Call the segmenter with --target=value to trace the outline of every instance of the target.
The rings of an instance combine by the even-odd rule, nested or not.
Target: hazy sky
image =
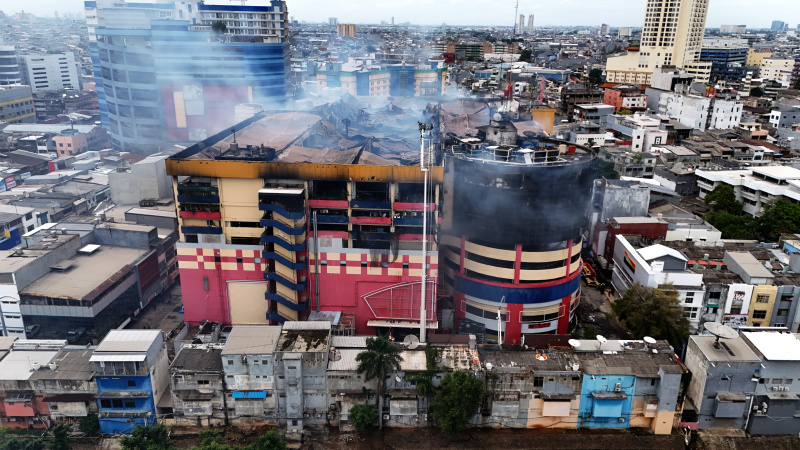
[[[310,0],[287,0],[290,15],[298,20],[313,22],[327,21],[328,17],[338,17],[340,23],[378,23],[382,20],[390,21],[393,15],[396,23],[409,22],[420,24],[512,25],[515,14],[516,0],[348,0],[332,1]],[[614,26],[642,26],[645,0],[553,0],[543,1],[519,0],[519,13],[527,16],[532,13],[536,16],[535,25],[597,25],[604,23]],[[785,20],[793,29],[800,21],[800,8],[796,0],[768,0],[763,3],[750,0],[711,0],[707,23],[708,27],[717,27],[722,24],[745,24],[750,28],[768,28],[773,20]],[[53,11],[66,12],[83,12],[83,0],[1,0],[0,9],[7,13],[17,12],[24,9],[37,15],[52,16]]]

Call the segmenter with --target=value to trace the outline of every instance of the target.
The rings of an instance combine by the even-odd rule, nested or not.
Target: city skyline
[[[324,4],[311,0],[294,0],[287,3],[290,15],[296,20],[308,22],[327,22],[329,17],[337,17],[340,23],[371,23],[390,22],[393,16],[396,24],[408,22],[421,25],[458,25],[513,26],[517,14],[536,14],[537,26],[598,26],[603,22],[613,27],[624,26],[641,27],[646,1],[640,0],[625,2],[626,8],[620,8],[620,3],[610,0],[559,0],[545,4],[539,4],[526,0],[521,1],[517,13],[514,1],[509,0],[506,9],[488,0],[446,0],[435,3],[431,0],[404,0],[393,2],[367,2],[363,0],[350,0],[334,4]],[[759,5],[741,0],[721,1],[710,1],[707,27],[716,28],[724,24],[745,24],[750,28],[769,28],[773,20],[781,14],[774,13],[784,8],[788,10],[794,5],[788,0],[774,0],[771,8],[765,9]],[[39,0],[34,3],[17,0],[7,0],[2,9],[8,15],[24,10],[39,16],[52,16],[54,11],[61,13],[83,13],[83,0]],[[434,15],[424,16],[419,13],[420,8],[431,8]],[[791,28],[793,19],[788,18],[789,23]],[[269,2],[248,2],[260,4]]]

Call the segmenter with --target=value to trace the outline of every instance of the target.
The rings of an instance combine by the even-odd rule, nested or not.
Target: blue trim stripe
[[[288,288],[297,291],[302,291],[306,290],[306,282],[296,284],[276,273],[272,272],[265,272],[263,275],[264,279],[278,282]]]
[[[276,236],[266,235],[262,235],[260,241],[262,243],[271,243],[279,245],[284,248],[290,251],[299,252],[305,251],[305,243],[301,244],[293,244],[289,243],[282,239]]]
[[[505,302],[515,304],[527,304],[544,303],[559,300],[571,295],[578,290],[580,283],[580,277],[576,277],[572,280],[557,285],[531,288],[517,288],[496,286],[482,283],[461,277],[457,275],[455,279],[455,290],[473,297],[487,301],[500,302],[503,297],[505,297]]]
[[[259,210],[276,212],[287,218],[292,219],[302,219],[305,215],[305,211],[294,212],[290,212],[274,204],[259,203]]]
[[[265,219],[261,219],[259,224],[263,227],[271,227],[276,228],[290,235],[299,235],[304,234],[305,230],[305,225],[303,225],[299,228],[292,228],[282,222],[277,220]]]
[[[275,261],[291,269],[296,270],[303,270],[307,267],[305,262],[292,262],[279,254],[275,252],[262,251],[262,258],[266,259],[270,259]]]
[[[267,391],[232,391],[232,399],[263,399],[267,397]]]
[[[308,308],[308,303],[304,303],[300,304],[292,302],[286,299],[280,295],[267,292],[265,295],[265,299],[275,301],[288,308],[294,311],[304,311]]]

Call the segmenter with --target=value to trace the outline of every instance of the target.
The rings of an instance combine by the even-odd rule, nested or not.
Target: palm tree
[[[378,335],[377,337],[371,338],[367,338],[366,343],[367,350],[357,355],[356,360],[358,363],[358,373],[365,374],[367,381],[377,378],[378,410],[379,428],[382,428],[383,422],[382,416],[384,396],[384,384],[387,374],[394,370],[400,370],[400,362],[404,360],[400,355],[401,349],[397,346],[393,344],[384,336]]]

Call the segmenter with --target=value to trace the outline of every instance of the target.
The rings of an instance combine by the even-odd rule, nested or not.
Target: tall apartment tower
[[[11,45],[0,45],[0,85],[8,85],[21,83],[21,74],[17,56],[17,52],[15,46]]]
[[[127,3],[123,0],[85,1],[85,7],[94,75],[103,126],[109,131],[113,149],[149,154],[175,144],[196,142],[234,125],[234,107],[244,103],[282,103],[287,97],[287,75],[289,66],[288,15],[285,1],[272,0],[267,7],[233,4],[213,4],[197,0],[174,2],[159,0]]]
[[[533,34],[534,20],[534,14],[530,14],[528,18],[528,26],[527,28],[528,34]]]
[[[647,0],[645,18],[639,47],[629,47],[627,55],[608,59],[606,72],[608,82],[650,84],[653,71],[664,66],[676,66],[695,76],[695,81],[708,82],[711,64],[699,61],[708,8],[708,0],[679,0],[672,2],[664,2],[660,0]]]
[[[518,33],[516,34],[523,34],[525,29],[525,18],[524,14],[520,14],[519,17],[518,29]]]
[[[21,70],[25,83],[30,85],[33,93],[42,91],[66,89],[79,89],[80,86],[75,58],[73,53],[69,52],[49,54],[39,54],[21,55],[19,58],[21,65]]]

